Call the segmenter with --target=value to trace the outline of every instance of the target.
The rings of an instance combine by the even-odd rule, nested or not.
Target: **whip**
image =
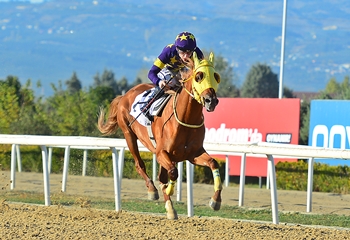
[[[167,80],[166,80],[165,84],[153,97],[147,104],[147,105],[142,108],[140,113],[130,122],[128,126],[130,127],[137,119],[141,114],[144,114],[148,112],[150,108],[150,107],[154,102],[159,95],[165,91],[163,91],[164,89],[173,78],[173,75],[172,77]]]

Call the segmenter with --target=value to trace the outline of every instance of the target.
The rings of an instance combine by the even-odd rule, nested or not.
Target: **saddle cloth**
[[[149,101],[152,94],[152,93],[157,89],[153,88],[149,90],[147,90],[137,96],[132,104],[130,113],[133,117],[137,118],[137,120],[141,125],[145,126],[149,126],[151,125],[151,121],[143,114],[141,112],[143,108],[148,102]],[[158,99],[150,106],[149,113],[153,116],[157,115],[165,100],[169,95],[165,94],[167,95],[164,95]]]

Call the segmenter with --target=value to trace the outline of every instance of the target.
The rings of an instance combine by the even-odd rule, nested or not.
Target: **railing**
[[[307,212],[311,211],[313,175],[313,162],[314,158],[350,159],[350,150],[334,149],[285,144],[276,144],[262,142],[258,143],[235,143],[231,144],[225,143],[205,143],[204,146],[207,151],[214,154],[231,155],[242,154],[239,196],[239,205],[243,207],[245,175],[245,163],[247,154],[252,155],[262,154],[267,156],[268,162],[268,179],[271,186],[271,202],[273,223],[279,224],[277,202],[277,191],[275,170],[274,157],[280,156],[284,156],[300,158],[309,158],[308,173],[307,206]],[[17,145],[36,145],[40,146],[42,150],[43,170],[45,205],[50,205],[49,171],[47,147],[65,146],[67,155],[71,146],[85,148],[110,148],[112,152],[112,156],[114,180],[115,199],[117,212],[121,209],[120,193],[123,167],[124,151],[128,148],[124,139],[60,136],[40,136],[18,135],[6,135],[0,134],[0,144],[12,144],[11,165],[11,189],[15,188],[15,177],[16,159]],[[187,184],[188,200],[188,216],[193,216],[193,194],[192,190],[193,180],[193,168],[191,163],[187,168],[188,180]],[[67,176],[69,160],[64,163],[63,175],[63,182],[67,181]],[[69,159],[69,155],[64,158]],[[183,168],[181,164],[179,170]],[[144,146],[138,145],[142,148]]]

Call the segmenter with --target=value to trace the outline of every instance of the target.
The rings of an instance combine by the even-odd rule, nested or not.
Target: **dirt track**
[[[338,230],[331,228],[318,228],[298,226],[293,226],[281,224],[256,223],[232,220],[179,216],[179,220],[175,221],[166,220],[165,215],[151,215],[134,213],[123,211],[118,213],[114,211],[102,211],[90,209],[77,209],[54,206],[47,207],[18,204],[11,204],[1,203],[0,208],[0,239],[97,239],[210,239],[337,239],[350,239],[350,231]],[[86,196],[99,196],[114,197],[113,179],[75,176],[68,176],[67,194]],[[313,213],[330,213],[350,215],[350,196],[319,193],[313,193]],[[290,191],[278,191],[278,211],[293,211],[306,212],[306,192]],[[265,189],[259,189],[245,188],[244,206],[249,207],[270,208],[271,204],[270,191]],[[23,190],[43,192],[43,174],[31,173],[16,173],[16,190]],[[147,191],[142,180],[122,179],[122,198],[147,198]],[[213,191],[212,185],[194,184],[194,205],[207,205]],[[223,204],[238,206],[238,187],[230,187],[223,190]],[[59,193],[61,188],[62,175],[51,174],[50,179],[50,187],[51,193]],[[0,200],[9,189],[10,172],[1,172],[1,190]],[[186,184],[183,184],[182,201],[186,202]]]

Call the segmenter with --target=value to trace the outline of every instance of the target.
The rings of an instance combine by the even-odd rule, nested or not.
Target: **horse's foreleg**
[[[220,176],[219,170],[218,168],[213,170],[212,171],[214,183],[214,189],[215,191],[222,190],[222,184]],[[214,158],[213,160],[215,161]]]
[[[163,190],[164,190],[163,193],[167,195],[166,197],[173,195],[174,191],[175,183],[178,177],[178,171],[174,163],[172,163],[169,157],[167,152],[163,151],[161,151],[161,152],[157,154],[157,159],[161,166],[159,173],[159,180]]]
[[[170,219],[176,219],[178,218],[177,213],[173,206],[170,196],[172,196],[174,192],[175,187],[175,183],[178,175],[177,170],[173,164],[167,165],[166,163],[165,165],[171,168],[170,171],[165,168],[162,164],[165,164],[161,161],[158,160],[163,159],[158,157],[157,157],[158,161],[159,161],[161,165],[158,178],[159,178],[161,189],[163,193],[165,203],[165,207],[167,214],[167,218]]]
[[[214,191],[215,191],[214,195],[209,202],[209,206],[214,210],[219,210],[221,206],[222,199],[221,198],[221,192],[223,188],[220,176],[219,170],[218,168],[213,170],[212,170],[214,182]],[[213,160],[217,163],[216,160],[212,159]]]
[[[168,174],[166,169],[160,165],[159,172],[159,173],[158,177],[161,190],[163,193],[164,197],[164,201],[170,200],[170,195],[166,194],[166,190],[168,186]],[[158,158],[157,159],[159,162]]]
[[[210,155],[205,152],[200,155],[200,156],[195,158],[193,163],[197,165],[206,166],[207,166],[212,170],[214,182],[214,194],[210,201],[209,202],[209,206],[214,210],[219,210],[221,206],[222,199],[221,198],[221,193],[222,189],[223,189],[219,171],[219,165],[216,160],[211,157]]]
[[[177,182],[170,179],[168,181],[168,173],[165,168],[161,167],[159,172],[159,176],[160,185],[164,194],[166,194],[165,198],[167,199],[174,194],[175,184]]]
[[[176,180],[172,180],[172,179],[172,178],[171,178],[170,178],[166,185],[165,192],[166,195],[170,197],[171,196],[175,193],[174,192]],[[171,170],[170,173],[173,172],[174,172],[178,173],[177,172],[177,168],[175,168]],[[176,175],[176,177],[173,178],[174,179],[178,179],[177,178],[177,174]]]

